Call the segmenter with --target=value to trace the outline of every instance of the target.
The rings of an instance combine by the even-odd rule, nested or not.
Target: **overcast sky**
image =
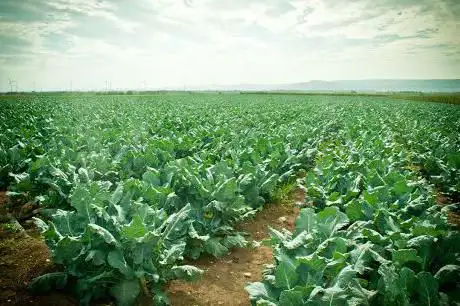
[[[107,80],[111,82],[112,88],[184,86],[251,83],[284,83],[317,80],[384,78],[460,78],[460,0],[245,0],[117,0],[0,0],[0,90],[8,90],[8,78],[17,80],[20,89],[47,89],[69,89],[71,81],[74,89],[104,89]]]

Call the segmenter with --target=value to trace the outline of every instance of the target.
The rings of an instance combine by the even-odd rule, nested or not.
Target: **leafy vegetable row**
[[[447,222],[446,211],[436,204],[433,186],[409,166],[412,160],[405,157],[407,148],[391,140],[406,132],[389,128],[379,129],[378,121],[362,121],[362,125],[350,119],[342,130],[337,131],[332,139],[317,155],[315,168],[300,181],[307,194],[306,203],[313,207],[303,209],[297,219],[294,232],[271,230],[271,238],[266,242],[273,247],[275,264],[266,268],[262,282],[251,283],[246,288],[253,303],[259,305],[452,305],[460,303],[460,288],[457,281],[460,276],[460,234]],[[353,137],[361,128],[364,133],[359,137]]]
[[[432,172],[448,193],[458,182],[455,165],[450,162],[460,142],[447,126],[459,112],[454,106],[431,104],[423,105],[382,99],[330,97],[216,95],[204,94],[172,94],[140,97],[27,97],[22,100],[2,101],[0,145],[0,185],[9,187],[10,195],[41,206],[43,222],[39,221],[55,262],[63,266],[64,272],[41,276],[30,287],[40,290],[58,287],[72,288],[83,303],[102,297],[112,296],[121,304],[132,304],[139,294],[151,296],[157,304],[168,303],[162,285],[174,278],[193,279],[202,274],[200,270],[183,264],[183,258],[197,258],[203,253],[221,256],[234,246],[244,246],[246,242],[243,235],[233,229],[234,224],[251,216],[271,198],[278,187],[292,180],[298,170],[329,164],[327,151],[339,141],[358,139],[354,145],[366,147],[366,142],[375,142],[377,152],[395,146],[407,148],[403,132],[408,131],[417,137],[417,144],[425,141],[418,132],[419,126],[430,126],[441,135],[423,146],[412,146],[410,151],[401,150],[392,157],[398,165],[410,167],[418,161],[426,170],[427,158],[416,159],[430,146],[436,146],[441,138],[445,149],[435,156],[443,172]],[[354,176],[352,190],[344,195],[326,191],[331,180],[315,181],[317,191],[325,204],[359,197],[364,176]],[[374,151],[364,151],[361,156],[349,155],[359,163],[373,157]],[[366,136],[374,130],[383,131],[380,138]],[[355,128],[346,129],[349,135],[338,134],[346,126]],[[337,184],[351,184],[350,181],[337,181]],[[398,114],[414,119],[407,120]],[[307,178],[314,179],[310,173]]]

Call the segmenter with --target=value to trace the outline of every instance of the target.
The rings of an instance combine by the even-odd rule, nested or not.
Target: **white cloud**
[[[5,53],[0,45],[0,73],[11,75],[30,84],[34,78],[42,80],[42,86],[53,88],[66,87],[70,80],[79,88],[96,88],[109,79],[120,87],[139,87],[144,80],[151,85],[161,86],[239,83],[279,83],[319,79],[401,77],[458,77],[455,71],[460,71],[459,51],[458,20],[447,0],[425,1],[403,4],[388,0],[377,3],[366,0],[353,1],[309,0],[234,0],[226,2],[215,0],[141,0],[130,2],[99,0],[39,0],[44,2],[43,20],[24,22],[11,18],[0,20],[0,36],[9,37],[10,48],[18,38],[17,54]],[[29,44],[19,46],[19,40]]]

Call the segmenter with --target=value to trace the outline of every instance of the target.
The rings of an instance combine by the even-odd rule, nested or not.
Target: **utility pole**
[[[12,93],[13,92],[17,92],[18,90],[18,82],[15,80],[9,79],[10,92]]]
[[[111,81],[106,80],[106,90],[107,92],[111,91],[112,85]]]

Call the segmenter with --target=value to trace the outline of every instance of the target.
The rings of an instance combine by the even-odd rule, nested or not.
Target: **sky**
[[[186,88],[200,86],[232,84],[276,84],[324,80],[399,78],[419,79],[448,78],[460,78],[460,1],[456,0],[168,0],[0,0],[0,91],[10,90],[9,80],[16,81],[19,90],[101,90],[109,86],[113,89],[140,88]]]

